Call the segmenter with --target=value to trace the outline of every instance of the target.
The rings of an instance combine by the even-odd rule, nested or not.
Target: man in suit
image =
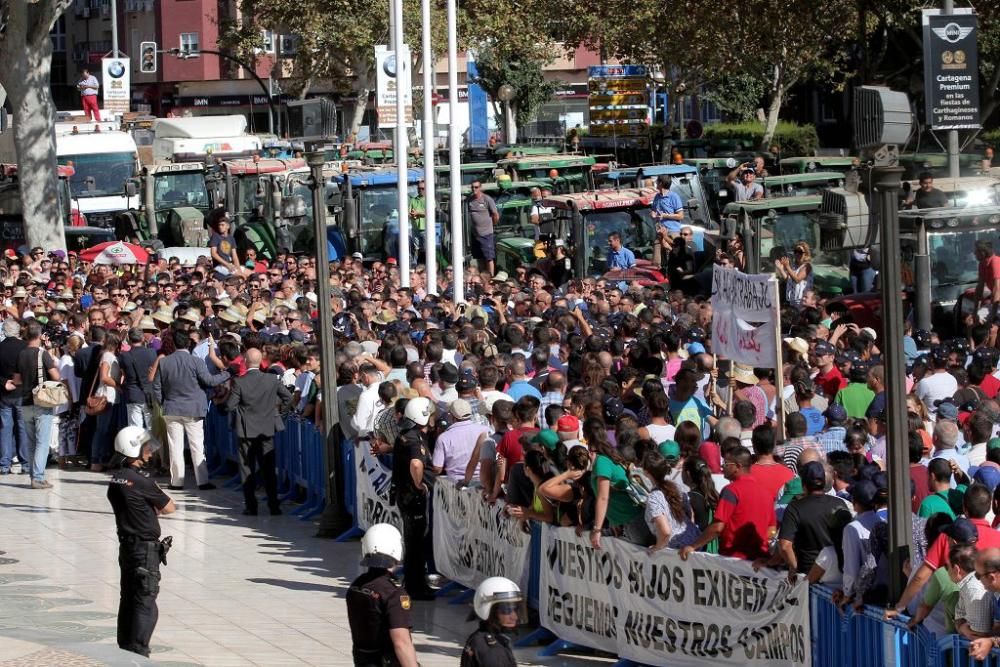
[[[207,411],[207,399],[204,391],[228,381],[231,376],[227,370],[214,375],[210,373],[204,361],[190,355],[190,336],[187,331],[175,330],[172,334],[176,351],[160,359],[153,385],[154,398],[162,405],[166,425],[170,460],[171,490],[183,490],[185,472],[184,455],[184,437],[187,436],[197,484],[200,490],[210,490],[216,487],[208,481],[208,471],[204,453],[204,421]]]
[[[292,395],[276,375],[260,372],[262,355],[259,349],[251,348],[246,352],[245,359],[248,370],[244,376],[234,379],[226,408],[235,414],[236,433],[239,439],[240,455],[240,466],[245,504],[244,515],[257,515],[257,506],[255,472],[259,470],[263,475],[270,513],[275,516],[281,514],[277,494],[274,442],[274,433],[283,430],[282,414],[288,411],[292,401]]]

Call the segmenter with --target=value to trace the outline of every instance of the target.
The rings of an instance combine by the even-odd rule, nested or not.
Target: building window
[[[65,16],[61,16],[56,22],[50,32],[54,52],[61,53],[66,51],[66,41],[65,20]]]
[[[275,53],[275,33],[270,30],[261,30],[262,38],[262,47],[261,51],[265,53]]]
[[[189,33],[180,33],[179,37],[180,41],[180,48],[181,52],[200,52],[199,33],[195,32]]]
[[[280,37],[280,55],[283,57],[296,57],[299,48],[300,38],[296,35],[290,35],[282,34]]]

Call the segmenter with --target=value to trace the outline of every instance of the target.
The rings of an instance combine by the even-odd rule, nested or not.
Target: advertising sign
[[[102,75],[101,88],[103,103],[102,108],[109,112],[117,112],[126,113],[130,112],[131,93],[130,88],[130,58],[103,58],[102,62]]]
[[[977,129],[981,127],[978,62],[977,31],[977,18],[967,7],[948,15],[942,15],[939,10],[923,10],[922,18],[923,28],[925,106],[925,122],[934,130]]]
[[[602,65],[588,67],[589,115],[588,133],[595,137],[642,136],[648,138],[648,127],[650,120],[648,81],[648,68],[643,65]]]
[[[403,90],[405,110],[405,125],[413,126],[413,113],[410,56],[409,47],[404,44],[398,55],[383,45],[375,46],[376,64],[376,106],[379,125],[384,128],[396,125],[396,97],[398,88]]]

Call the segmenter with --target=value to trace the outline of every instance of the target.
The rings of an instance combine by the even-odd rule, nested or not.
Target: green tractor
[[[204,164],[197,162],[182,163],[150,165],[143,168],[139,176],[126,182],[125,195],[130,198],[141,193],[140,208],[119,213],[114,220],[116,238],[123,240],[137,239],[141,242],[151,242],[155,240],[167,247],[206,247],[211,233],[205,228],[204,220],[211,208],[219,203],[211,174],[207,173]]]

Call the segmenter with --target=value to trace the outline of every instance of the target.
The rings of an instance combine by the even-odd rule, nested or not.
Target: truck
[[[360,252],[366,261],[384,260],[392,240],[385,232],[387,225],[391,225],[393,216],[398,221],[407,211],[398,212],[397,189],[397,170],[377,167],[361,167],[332,177],[331,182],[337,185],[339,192],[336,197],[339,202],[340,212],[337,217],[338,224],[345,238],[348,252]],[[408,196],[416,196],[416,183],[423,179],[423,169],[407,169]]]
[[[715,226],[698,169],[687,164],[663,164],[612,170],[603,175],[604,187],[622,188],[620,187],[654,187],[659,176],[668,174],[672,178],[671,191],[676,192],[684,203],[684,211],[685,219],[682,224],[696,226],[707,229]]]
[[[241,115],[158,118],[153,123],[153,160],[155,164],[178,163],[218,159],[229,160],[250,157],[260,153],[262,146],[260,138],[246,132],[247,120]]]
[[[126,183],[126,195],[130,197],[139,196],[140,206],[115,216],[115,236],[120,240],[143,242],[156,239],[165,246],[207,246],[208,237],[203,220],[217,200],[207,185],[205,164],[197,162],[171,164],[154,164],[143,167],[138,176]]]
[[[105,228],[113,228],[116,216],[122,212],[137,208],[139,204],[138,196],[128,196],[124,185],[138,173],[139,165],[136,143],[130,134],[116,129],[117,123],[77,123],[68,122],[55,124],[57,161],[61,165],[73,167],[74,173],[69,179],[71,195],[78,209],[87,219],[89,225]]]
[[[13,164],[0,164],[0,244],[3,249],[15,249],[25,243],[22,202],[18,182],[18,166]],[[81,244],[95,237],[101,240],[109,240],[103,230],[88,226],[85,218],[74,205],[70,192],[69,179],[75,174],[71,166],[58,166],[58,195],[60,218],[67,244],[67,249],[73,250],[81,248]]]

